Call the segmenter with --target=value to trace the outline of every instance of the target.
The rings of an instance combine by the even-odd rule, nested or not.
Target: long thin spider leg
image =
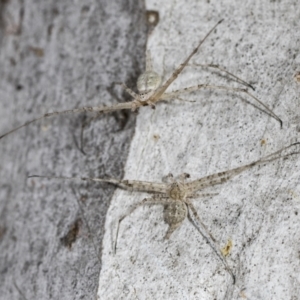
[[[88,112],[105,113],[113,111],[127,109],[131,109],[132,107],[132,102],[127,102],[123,103],[119,103],[111,106],[89,107],[84,107],[62,111],[53,112],[51,113],[47,113],[40,117],[27,122],[22,125],[15,128],[7,132],[0,136],[0,139],[20,129],[29,125],[30,124],[49,117],[66,114],[80,113],[84,112]]]
[[[49,176],[35,175],[31,175],[27,177],[30,178],[43,178],[52,179],[75,180],[92,181],[97,182],[108,183],[112,184],[129,191],[137,191],[146,192],[161,193],[166,194],[168,185],[164,183],[150,182],[145,181],[129,180],[122,180],[111,178],[101,178],[81,177],[77,177],[55,176]]]
[[[74,109],[44,114],[44,115],[40,117],[27,122],[22,125],[15,128],[7,132],[0,136],[0,139],[22,128],[27,126],[32,123],[52,116],[71,113],[92,112],[104,112],[102,113],[118,110],[127,109],[136,110],[138,107],[146,105],[154,105],[160,98],[171,83],[175,80],[185,67],[189,61],[196,53],[202,44],[205,40],[223,20],[220,20],[206,35],[199,43],[198,45],[187,58],[173,73],[166,83],[156,90],[150,98],[144,103],[140,100],[140,96],[130,89],[123,83],[114,83],[119,84],[134,98],[134,101],[129,102],[121,103],[108,107],[85,107]]]
[[[116,82],[113,84],[117,85],[121,85],[122,88],[130,95],[134,98],[134,100],[130,102],[126,102],[126,103],[130,103],[130,108],[132,112],[136,111],[139,107],[144,106],[151,105],[153,109],[154,108],[154,104],[151,103],[151,101],[143,101],[140,95],[138,94],[137,94],[123,83],[119,82]]]
[[[99,114],[97,114],[97,115],[93,117],[88,119],[88,120],[83,122],[81,127],[80,138],[80,148],[79,148],[82,153],[82,154],[86,155],[85,151],[84,150],[84,145],[83,134],[86,127],[90,125],[89,124],[99,117]]]
[[[125,83],[119,82],[115,82],[114,84],[116,85],[120,85],[125,91],[135,99],[137,100],[141,97],[137,94],[132,90],[128,87],[127,86]]]
[[[79,208],[81,216],[84,221],[85,225],[87,228],[90,235],[90,238],[92,242],[97,259],[99,263],[100,266],[101,264],[101,259],[98,254],[95,241],[91,231],[91,229],[88,223],[88,221],[85,217],[84,212],[81,205],[79,200],[78,199],[75,189],[71,186],[72,191],[76,199],[77,203],[77,204]]]
[[[235,276],[224,257],[223,256],[220,250],[220,246],[217,243],[215,239],[204,224],[199,217],[197,212],[195,208],[192,203],[188,200],[186,199],[185,201],[187,204],[189,208],[189,215],[188,213],[189,218],[193,224],[200,233],[205,239],[208,243],[214,252],[222,262],[224,264],[225,268],[227,271],[231,276],[233,281],[233,286],[235,283]],[[191,210],[192,214],[190,212]]]
[[[194,103],[197,101],[193,100],[188,100],[181,98],[177,96],[176,99],[181,101],[184,102]]]
[[[15,287],[19,293],[23,300],[27,300],[27,299],[22,291],[17,284],[15,280],[16,279],[13,279],[13,283]]]
[[[190,198],[203,198],[212,197],[217,195],[220,193],[195,193],[187,197]]]
[[[191,195],[198,190],[204,189],[204,188],[224,183],[234,177],[248,169],[256,166],[266,164],[275,160],[282,158],[286,158],[290,156],[300,154],[300,151],[298,151],[283,155],[281,155],[282,152],[290,148],[300,144],[299,142],[290,145],[279,150],[264,157],[259,160],[243,166],[239,167],[226,171],[207,176],[200,179],[189,182],[185,184],[187,189]]]
[[[196,54],[200,47],[207,38],[223,20],[222,18],[214,27],[213,27],[199,43],[197,46],[188,57],[184,60],[182,64],[179,65],[175,70],[170,77],[161,87],[156,90],[149,100],[150,103],[156,103],[156,102],[161,100],[161,96],[165,93],[166,90],[175,79],[176,79],[186,66],[192,57]]]
[[[229,87],[225,86],[221,86],[205,84],[198,84],[200,85],[193,86],[167,93],[166,92],[163,96],[162,94],[161,100],[170,100],[176,98],[178,94],[179,95],[184,93],[188,93],[200,90],[201,89],[221,89],[229,91],[245,93],[246,94],[257,102],[262,106],[263,106],[266,111],[264,112],[266,113],[272,117],[280,123],[280,127],[282,128],[282,121],[272,110],[256,97],[250,93],[245,89]]]
[[[123,215],[119,218],[116,232],[116,236],[113,246],[114,255],[115,253],[116,255],[117,243],[119,232],[120,225],[123,220],[128,216],[131,214],[138,208],[145,205],[152,205],[161,204],[161,205],[169,203],[173,201],[175,201],[168,197],[159,195],[156,195],[150,198],[146,198],[141,201],[130,207],[129,211],[125,214]]]
[[[153,70],[152,61],[150,50],[147,50],[146,53],[146,72],[151,71]]]
[[[214,68],[219,70],[234,78],[238,82],[250,88],[254,91],[255,91],[255,88],[253,86],[242,79],[231,73],[225,69],[219,66],[220,65],[210,64],[202,64],[192,63],[194,64],[189,64],[189,66],[196,66],[206,68]]]

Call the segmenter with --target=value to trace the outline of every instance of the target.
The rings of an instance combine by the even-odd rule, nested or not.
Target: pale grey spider
[[[117,248],[117,243],[120,225],[123,220],[134,211],[141,206],[159,204],[165,206],[164,213],[164,220],[169,226],[164,238],[169,239],[172,233],[181,225],[187,216],[210,245],[213,250],[222,262],[235,283],[235,278],[234,274],[227,263],[216,240],[201,220],[195,208],[190,199],[194,198],[207,196],[212,194],[199,194],[197,192],[209,187],[224,183],[234,177],[250,168],[268,163],[278,159],[283,158],[300,153],[300,151],[295,151],[288,154],[281,155],[282,152],[299,144],[298,142],[281,149],[265,157],[246,165],[200,178],[189,182],[187,180],[190,176],[185,173],[174,179],[172,175],[168,175],[169,183],[163,183],[134,180],[122,180],[111,178],[68,177],[60,176],[56,177],[35,175],[29,176],[31,178],[35,177],[42,178],[50,178],[74,180],[78,179],[82,180],[108,183],[116,185],[126,190],[153,193],[153,197],[146,198],[132,206],[124,215],[119,218],[113,249],[115,253]]]
[[[88,106],[62,111],[47,113],[40,117],[32,120],[1,135],[0,139],[34,122],[56,115],[77,113],[86,112],[93,112],[97,114],[96,117],[100,114],[121,110],[130,110],[134,111],[143,106],[151,106],[153,109],[158,101],[166,101],[178,98],[179,94],[197,91],[201,89],[220,89],[247,94],[264,108],[266,113],[278,121],[282,128],[282,121],[276,114],[257,98],[245,89],[205,84],[200,84],[193,86],[170,92],[165,92],[168,88],[176,79],[183,70],[188,64],[191,58],[196,54],[200,47],[206,39],[223,20],[220,20],[206,35],[198,44],[191,53],[174,71],[164,84],[161,84],[162,80],[158,74],[152,70],[152,67],[150,55],[147,55],[146,70],[143,74],[140,75],[137,81],[137,85],[138,93],[136,93],[125,85],[124,83],[116,83],[124,88],[126,92],[132,96],[133,100],[125,103],[120,103],[110,106],[104,106],[90,107]],[[218,69],[224,72],[242,84],[253,89],[252,86],[224,69],[216,65],[211,64],[205,66]]]

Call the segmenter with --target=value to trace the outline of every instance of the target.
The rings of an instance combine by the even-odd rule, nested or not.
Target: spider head
[[[161,78],[156,72],[152,71],[146,71],[138,77],[137,84],[137,88],[139,92],[140,95],[144,95],[154,91],[160,86],[161,82]]]
[[[186,197],[186,192],[182,183],[178,182],[173,182],[170,186],[169,193],[169,197],[175,200],[184,200]]]

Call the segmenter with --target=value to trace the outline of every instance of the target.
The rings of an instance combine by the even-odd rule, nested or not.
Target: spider
[[[155,108],[156,103],[160,101],[167,101],[178,97],[179,94],[197,91],[201,89],[221,89],[230,91],[243,93],[249,96],[262,106],[265,110],[265,113],[271,116],[280,123],[281,128],[282,126],[282,120],[257,98],[250,93],[245,89],[205,84],[201,84],[170,92],[165,92],[168,88],[176,79],[183,70],[188,64],[191,59],[198,51],[200,47],[207,38],[223,20],[220,20],[205,36],[198,44],[190,54],[174,71],[164,84],[161,84],[162,80],[158,74],[152,70],[152,67],[150,55],[147,55],[146,70],[143,74],[140,75],[137,81],[137,85],[138,93],[136,93],[125,85],[124,83],[116,83],[117,85],[121,85],[128,94],[132,96],[133,100],[128,102],[120,103],[110,106],[84,107],[61,111],[47,113],[42,116],[32,120],[1,135],[0,139],[34,122],[56,115],[69,114],[85,112],[95,112],[97,118],[99,114],[107,113],[119,110],[126,110],[128,109],[134,111],[143,106],[148,106]],[[236,76],[228,72],[219,66],[210,64],[212,65],[205,65],[205,67],[215,68],[226,73],[227,75],[231,76],[240,83],[254,90],[252,86]]]
[[[114,253],[116,254],[119,231],[121,222],[138,208],[145,205],[153,205],[157,204],[164,205],[164,220],[169,226],[165,234],[164,239],[169,239],[172,234],[183,222],[187,217],[210,245],[214,252],[223,263],[225,268],[232,278],[233,284],[235,284],[235,276],[233,272],[230,268],[225,259],[216,240],[205,225],[201,220],[194,206],[191,201],[192,198],[211,196],[212,194],[196,193],[203,190],[203,189],[224,183],[241,173],[256,166],[265,164],[281,158],[286,158],[291,155],[300,154],[300,151],[295,151],[288,154],[281,155],[282,152],[299,144],[300,142],[296,142],[249,164],[239,167],[210,175],[191,181],[186,180],[191,176],[185,172],[175,179],[171,173],[167,177],[169,182],[165,183],[152,182],[135,180],[122,180],[111,178],[70,177],[60,176],[51,177],[51,176],[32,175],[28,178],[38,178],[78,180],[91,181],[109,183],[117,186],[126,190],[153,193],[153,197],[146,198],[132,206],[126,213],[119,218],[113,248]]]

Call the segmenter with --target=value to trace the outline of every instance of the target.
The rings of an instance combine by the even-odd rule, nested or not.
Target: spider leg
[[[194,64],[189,64],[189,66],[194,66],[206,68],[214,68],[219,70],[234,78],[237,82],[244,85],[245,86],[251,88],[254,92],[255,90],[255,88],[253,86],[242,79],[231,73],[225,69],[219,66],[220,65],[210,64],[202,64],[192,63]]]
[[[217,195],[220,193],[197,193],[193,194],[187,197],[190,198],[203,198],[212,197]]]
[[[81,126],[80,137],[80,144],[79,149],[82,153],[82,154],[86,155],[86,152],[84,150],[84,138],[83,140],[84,132],[85,128],[91,124],[89,123],[91,123],[97,119],[101,116],[101,113],[99,113],[94,116],[88,119],[83,121]]]
[[[89,238],[90,238],[93,245],[94,250],[99,263],[101,266],[101,259],[97,250],[96,243],[92,234],[91,228],[89,225],[88,221],[85,216],[84,211],[81,204],[77,194],[73,186],[71,186],[72,191],[75,197],[77,204],[78,205],[81,216],[84,222],[89,234]]]
[[[137,111],[138,108],[145,105],[148,105],[147,103],[142,101],[140,95],[136,93],[128,87],[123,83],[116,82],[115,84],[117,85],[121,85],[121,86],[134,100],[130,102],[126,102],[126,103],[130,103],[130,108],[132,112]],[[149,105],[151,105],[152,107],[154,106],[150,103]]]
[[[142,200],[142,201],[135,204],[130,208],[128,212],[119,218],[117,226],[116,235],[115,240],[113,244],[113,248],[114,254],[116,254],[117,244],[117,243],[119,232],[121,222],[128,216],[131,214],[138,208],[145,205],[149,205],[164,204],[169,203],[173,200],[168,197],[160,195],[154,195],[154,196],[150,198],[146,198]]]
[[[184,102],[194,103],[197,101],[193,100],[188,100],[181,98],[177,96],[176,99],[181,101]]]
[[[128,87],[127,86],[125,83],[119,82],[115,82],[116,85],[120,85],[125,91],[135,99],[138,100],[140,98],[138,94],[137,94],[132,90]]]
[[[224,257],[220,251],[220,247],[217,243],[215,239],[204,224],[199,217],[197,212],[195,208],[191,202],[187,199],[185,201],[188,207],[189,207],[189,215],[188,213],[189,218],[192,223],[208,243],[214,252],[222,262],[225,267],[225,268],[232,278],[233,282],[233,286],[235,283],[235,276]],[[191,210],[192,213],[190,213]]]
[[[51,112],[52,113],[47,113],[40,117],[27,122],[22,125],[15,128],[1,135],[0,134],[0,139],[22,128],[27,126],[32,123],[36,122],[45,118],[51,117],[59,115],[78,113],[87,112],[105,113],[107,113],[113,111],[127,109],[132,109],[133,103],[134,102],[127,102],[123,103],[119,103],[111,106],[107,106],[89,107],[87,106],[79,108],[61,111]]]
[[[257,102],[262,106],[263,106],[266,111],[262,110],[264,112],[272,117],[280,123],[280,127],[282,128],[282,120],[269,108],[261,101],[256,97],[250,93],[245,89],[229,87],[205,84],[198,84],[200,85],[193,86],[167,93],[161,96],[161,100],[170,100],[175,98],[179,95],[184,93],[188,93],[200,90],[201,89],[221,89],[234,92],[239,92],[244,93],[246,94]],[[256,108],[260,109],[259,107]]]
[[[191,196],[195,191],[199,190],[216,185],[224,183],[234,177],[248,169],[258,165],[266,164],[275,160],[282,158],[286,158],[292,155],[300,154],[300,151],[298,151],[283,155],[280,155],[282,152],[296,145],[300,144],[299,142],[292,144],[277,151],[268,155],[261,159],[246,165],[232,169],[227,171],[221,172],[214,174],[186,183],[185,185]]]
[[[185,182],[186,180],[186,179],[190,178],[190,174],[186,173],[183,173],[181,174],[176,177],[177,179],[178,180],[182,182]]]
[[[98,115],[97,115],[93,117],[83,121],[81,126],[80,139],[80,146],[79,148],[82,153],[82,154],[86,155],[86,152],[84,150],[84,143],[83,136],[85,128],[90,125],[91,121],[92,122],[100,116]]]
[[[52,179],[75,180],[92,181],[96,182],[109,183],[119,187],[125,190],[132,191],[149,192],[166,194],[168,185],[164,183],[151,182],[134,180],[121,180],[113,178],[105,178],[83,177],[78,177],[56,176],[51,176],[35,175],[31,175],[27,177],[30,178],[41,178]]]
[[[191,53],[175,70],[167,81],[153,93],[149,100],[151,103],[155,103],[161,100],[162,95],[164,94],[166,90],[175,79],[176,79],[186,66],[192,57],[196,54],[200,47],[206,39],[215,29],[223,20],[222,18],[212,29],[211,29],[199,43],[197,46]]]
[[[174,175],[172,173],[168,173],[167,175],[162,177],[162,182],[164,183],[171,184],[169,183],[174,183],[175,179],[174,180]]]
[[[150,50],[147,50],[146,53],[146,73],[147,71],[151,71],[153,70],[152,61],[151,54]]]
[[[22,291],[17,284],[15,280],[16,279],[13,279],[13,283],[16,289],[21,296],[23,300],[27,300],[27,299]]]

